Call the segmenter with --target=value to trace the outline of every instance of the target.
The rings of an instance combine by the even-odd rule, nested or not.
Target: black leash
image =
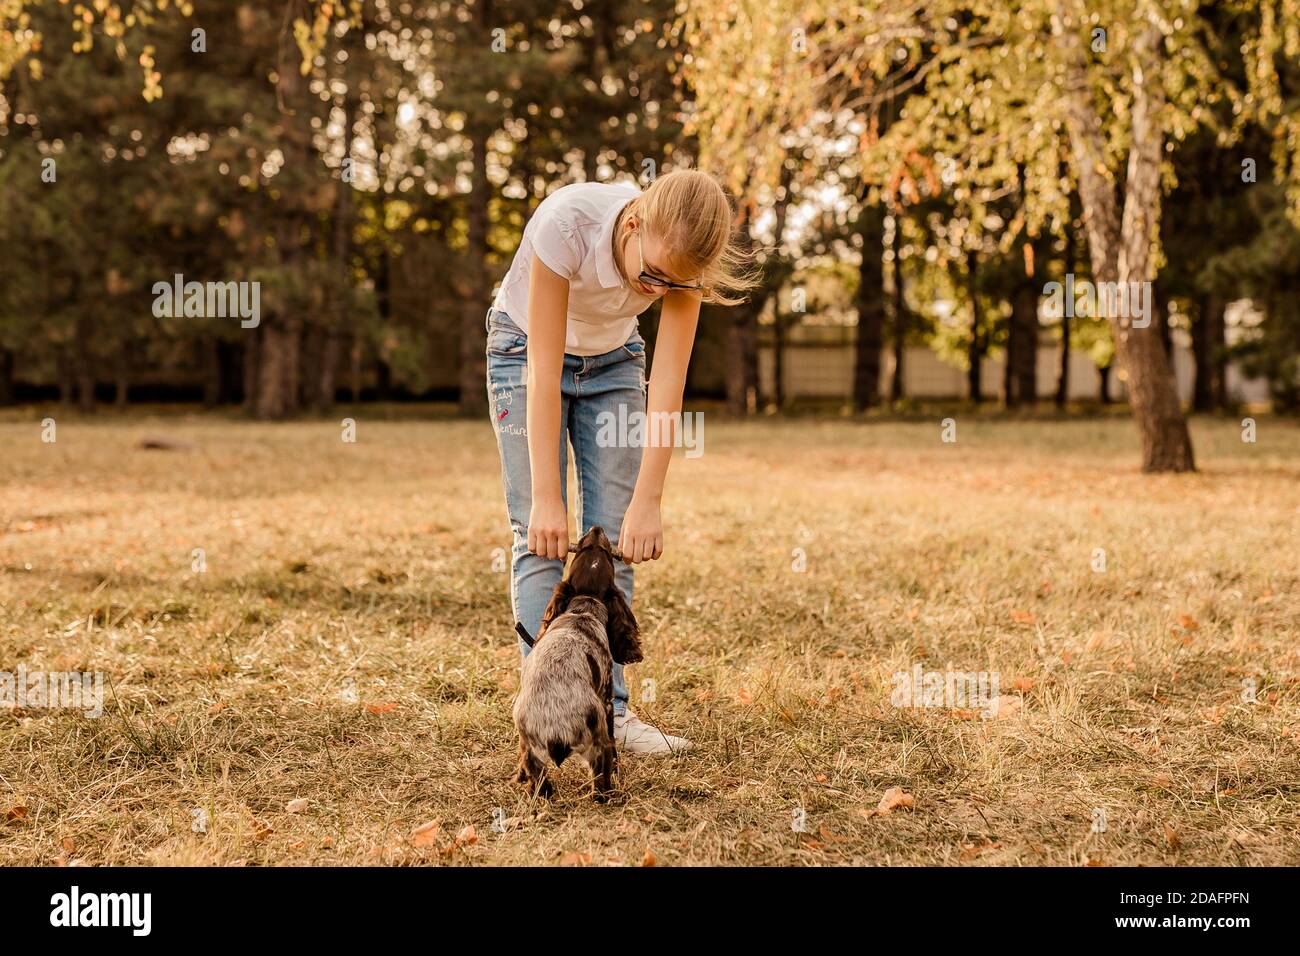
[[[519,636],[530,649],[535,646],[535,641],[529,634],[525,627],[519,622],[516,623],[516,631]]]

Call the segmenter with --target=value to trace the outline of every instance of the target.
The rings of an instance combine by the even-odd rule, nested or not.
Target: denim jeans
[[[565,354],[560,385],[561,412],[558,457],[562,496],[567,508],[568,448],[572,445],[578,489],[577,537],[598,524],[615,543],[638,477],[642,449],[633,443],[617,442],[621,447],[600,447],[596,440],[604,412],[619,418],[619,406],[627,405],[626,415],[646,411],[645,342],[637,332],[621,347],[593,357]],[[531,506],[531,480],[526,415],[527,337],[502,310],[487,310],[487,382],[489,405],[499,449],[507,510],[513,535],[510,592],[515,618],[535,640],[543,613],[563,573],[565,561],[541,557],[527,550],[527,528]],[[629,696],[621,664],[613,665],[614,713],[625,714]],[[616,582],[631,607],[633,597],[633,568],[617,561]],[[522,662],[530,649],[522,639],[518,639]]]

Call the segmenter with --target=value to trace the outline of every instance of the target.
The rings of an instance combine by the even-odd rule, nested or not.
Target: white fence
[[[783,381],[786,398],[849,398],[852,393],[854,352],[852,344],[821,345],[788,344],[784,351]],[[968,398],[967,369],[946,363],[935,353],[923,347],[906,348],[904,359],[904,394],[913,399]],[[1097,400],[1100,396],[1101,378],[1095,365],[1084,353],[1071,352],[1069,399],[1074,400]],[[1037,354],[1037,377],[1039,398],[1048,399],[1056,395],[1061,354],[1059,345],[1043,344]],[[1247,403],[1268,401],[1267,383],[1261,379],[1247,379],[1230,363],[1226,374],[1229,399]],[[1176,340],[1174,345],[1175,371],[1182,400],[1191,402],[1194,383],[1194,364],[1190,348]],[[986,399],[1000,398],[1003,388],[1004,364],[1001,358],[985,359],[982,368],[982,388]],[[771,346],[761,346],[759,354],[760,383],[764,395],[771,395],[774,376],[774,355]],[[887,394],[893,379],[894,357],[890,350],[882,355],[881,392]],[[1110,375],[1110,397],[1122,401],[1126,391],[1117,365]]]

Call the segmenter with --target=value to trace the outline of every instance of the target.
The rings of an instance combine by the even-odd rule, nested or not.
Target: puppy
[[[547,756],[559,767],[571,753],[580,756],[592,770],[595,799],[602,802],[611,788],[617,760],[614,742],[613,663],[632,664],[643,660],[636,620],[615,581],[616,557],[605,533],[599,526],[591,528],[578,544],[566,577],[557,587],[543,615],[538,636],[523,665],[520,690],[513,709],[514,722],[520,736],[518,782],[527,784],[531,793],[550,799],[555,791],[547,775]]]

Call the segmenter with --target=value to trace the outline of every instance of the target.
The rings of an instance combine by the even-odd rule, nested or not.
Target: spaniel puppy
[[[559,766],[572,753],[581,757],[592,770],[595,798],[601,802],[612,787],[612,775],[618,766],[614,742],[613,663],[632,664],[643,660],[636,621],[615,581],[615,555],[605,532],[597,526],[588,531],[577,545],[565,579],[557,587],[545,611],[536,641],[522,668],[520,691],[512,712],[520,738],[518,782],[528,784],[531,793],[550,799],[554,788],[547,778],[546,757]]]

